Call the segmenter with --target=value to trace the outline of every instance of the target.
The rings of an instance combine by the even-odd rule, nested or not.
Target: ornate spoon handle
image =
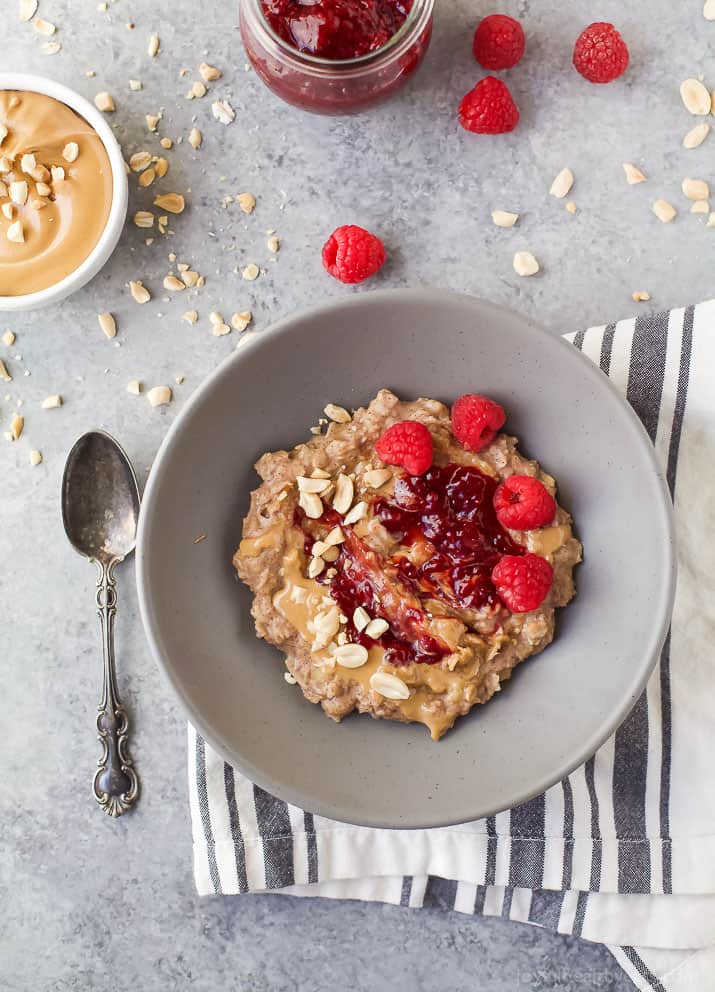
[[[128,752],[128,718],[121,704],[116,687],[114,648],[114,622],[116,611],[116,589],[113,571],[116,560],[108,563],[97,562],[99,572],[96,597],[98,614],[102,630],[103,662],[103,688],[101,701],[98,707],[97,723],[98,737],[103,749],[93,781],[93,792],[96,800],[108,815],[118,818],[134,804],[139,792],[139,782]]]

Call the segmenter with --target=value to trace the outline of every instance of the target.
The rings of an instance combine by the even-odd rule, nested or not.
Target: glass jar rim
[[[386,56],[394,57],[399,54],[404,42],[408,39],[411,45],[411,36],[416,24],[421,28],[423,21],[427,21],[431,15],[434,5],[434,0],[415,0],[404,22],[391,38],[377,50],[348,59],[329,59],[307,53],[292,46],[276,33],[263,13],[260,0],[243,0],[242,7],[248,4],[253,8],[252,12],[258,15],[261,28],[269,39],[280,51],[282,55],[304,67],[309,66],[318,71],[323,70],[332,74],[371,68]]]

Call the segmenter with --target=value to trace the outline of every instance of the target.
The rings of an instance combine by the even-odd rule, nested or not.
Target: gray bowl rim
[[[138,529],[136,579],[141,618],[153,657],[174,691],[192,725],[222,759],[264,790],[293,805],[333,820],[341,820],[334,808],[327,808],[320,800],[287,785],[279,787],[256,766],[218,737],[191,700],[160,646],[159,628],[147,575],[152,513],[164,466],[184,425],[209,393],[240,364],[249,351],[268,348],[284,334],[293,333],[296,324],[351,308],[361,308],[366,300],[407,301],[425,304],[450,299],[478,306],[484,312],[511,315],[530,328],[530,332],[541,337],[543,348],[566,348],[583,374],[612,394],[641,440],[645,454],[658,481],[659,505],[653,507],[663,528],[666,581],[658,623],[652,627],[652,634],[644,648],[639,666],[634,664],[635,677],[622,695],[622,702],[572,757],[517,796],[511,796],[500,805],[485,809],[475,803],[474,813],[404,819],[398,815],[388,818],[351,815],[343,821],[359,826],[392,829],[428,829],[452,826],[485,818],[527,802],[561,781],[586,762],[623,722],[640,697],[659,658],[671,623],[677,580],[677,556],[673,505],[666,479],[655,455],[655,449],[637,414],[611,381],[590,359],[562,337],[550,333],[531,319],[509,308],[469,294],[449,290],[408,288],[370,291],[356,294],[345,300],[335,300],[310,307],[280,319],[247,341],[215,369],[196,389],[167,432],[152,466],[143,497]]]

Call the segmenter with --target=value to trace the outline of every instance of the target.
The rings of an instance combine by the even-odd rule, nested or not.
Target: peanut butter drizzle
[[[556,525],[529,532],[527,536],[527,546],[529,551],[550,559],[558,549],[567,543],[572,536],[572,531],[569,524]]]
[[[311,653],[316,662],[310,673],[310,682],[326,682],[336,678],[348,683],[357,681],[365,692],[400,711],[408,721],[421,723],[427,726],[433,739],[438,740],[452,727],[458,715],[442,712],[435,705],[440,696],[475,699],[483,679],[482,669],[490,646],[475,637],[472,655],[451,671],[446,667],[450,658],[435,666],[417,662],[403,668],[384,663],[384,649],[378,644],[369,649],[367,663],[358,669],[346,669],[337,664],[326,648]],[[310,621],[331,602],[327,588],[316,581],[305,576],[301,535],[293,528],[281,524],[268,528],[257,537],[245,538],[240,544],[240,554],[254,558],[269,548],[279,549],[285,545],[282,570],[283,585],[273,596],[273,606],[301,635],[309,646],[315,640],[309,628]],[[527,539],[529,550],[549,557],[571,538],[571,527],[565,523],[529,533]],[[386,700],[370,687],[370,676],[380,669],[401,678],[412,690],[408,700]],[[295,598],[295,589],[305,590]]]
[[[337,678],[345,682],[358,682],[365,692],[400,711],[408,721],[421,722],[429,728],[432,738],[437,740],[452,726],[455,717],[436,712],[431,708],[436,696],[461,690],[476,678],[482,659],[477,651],[472,660],[455,671],[445,670],[438,665],[414,664],[403,669],[384,662],[384,649],[378,644],[369,649],[367,663],[358,669],[347,669],[337,665],[326,648],[312,653],[316,663],[310,674],[310,681],[325,682]],[[316,581],[305,577],[302,571],[303,564],[299,545],[292,531],[283,562],[283,586],[273,595],[273,606],[301,635],[309,645],[314,641],[308,625],[317,612],[325,608],[325,599],[330,600],[327,590]],[[386,700],[370,687],[370,678],[379,668],[402,679],[413,690],[408,700]],[[278,528],[270,528],[260,538],[245,539],[240,546],[243,554],[245,541],[274,543],[270,533]],[[293,594],[296,589],[304,589],[304,597],[300,593],[298,602]],[[250,544],[248,550],[256,554],[260,553],[256,544]]]
[[[16,296],[35,292],[52,286],[77,269],[92,251],[103,233],[111,207],[113,192],[111,165],[105,148],[95,130],[69,107],[46,95],[33,92],[0,91],[0,121],[9,131],[0,147],[0,158],[7,158],[12,163],[10,173],[0,173],[0,180],[8,187],[11,180],[27,182],[29,194],[26,205],[16,205],[11,220],[0,213],[0,296]],[[50,196],[38,196],[36,179],[21,171],[20,157],[27,153],[35,154],[37,168],[59,166],[65,170],[65,180],[46,179],[52,190]],[[8,226],[18,220],[22,223],[24,243],[17,243],[7,238]],[[76,142],[80,151],[73,162],[66,161],[61,153],[69,142]],[[10,202],[9,196],[0,196],[0,205]],[[41,209],[32,205],[32,201],[43,202]]]

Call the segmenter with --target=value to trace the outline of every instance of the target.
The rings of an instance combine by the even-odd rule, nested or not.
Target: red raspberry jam
[[[423,60],[430,42],[434,0],[294,0],[239,0],[240,26],[246,52],[256,73],[270,89],[286,102],[310,112],[331,115],[342,115],[360,113],[391,97],[407,83]]]
[[[280,37],[298,50],[326,59],[344,60],[359,57],[378,50],[399,30],[411,9],[413,0],[291,0],[261,0],[261,5],[265,16],[272,28]]]
[[[423,564],[415,564],[401,552],[388,560],[370,548],[348,528],[343,528],[346,536],[331,579],[319,575],[318,582],[329,582],[330,593],[347,619],[347,636],[368,648],[377,642],[384,648],[387,661],[396,666],[417,662],[435,664],[449,653],[449,647],[430,634],[429,621],[422,602],[426,598],[442,598],[456,607],[475,610],[502,605],[491,578],[491,571],[504,555],[522,555],[526,552],[498,522],[492,502],[498,482],[474,467],[451,464],[440,467],[433,466],[423,476],[401,476],[396,482],[392,500],[376,499],[372,510],[386,529],[398,538],[402,547],[422,552],[415,557]],[[341,523],[341,517],[328,508],[319,521],[310,521],[299,507],[294,513],[294,524],[303,531],[305,553],[309,557],[317,535]],[[361,605],[371,617],[384,617],[390,624],[390,630],[376,641],[354,628],[353,613]]]
[[[501,602],[491,580],[491,571],[503,555],[523,555],[526,549],[515,542],[498,521],[493,504],[493,498],[498,482],[475,467],[451,464],[441,467],[434,466],[421,477],[404,476],[397,480],[392,501],[378,500],[373,507],[375,514],[389,532],[398,537],[406,548],[424,543],[426,558],[420,566],[403,556],[396,560],[400,573],[424,594],[443,597],[455,606],[477,610],[485,606],[496,606]]]

